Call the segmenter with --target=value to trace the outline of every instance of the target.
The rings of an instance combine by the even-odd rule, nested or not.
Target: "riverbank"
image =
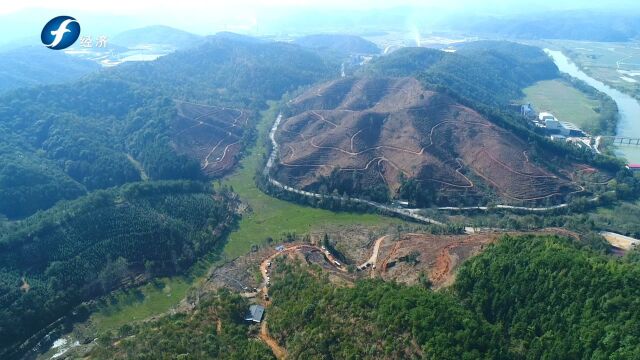
[[[586,74],[561,51],[555,50],[545,49],[545,51],[554,61],[560,71],[580,80],[611,97],[617,104],[619,113],[619,117],[615,135],[625,137],[640,138],[640,103],[634,98],[595,79]],[[640,147],[628,146],[620,146],[616,148],[616,155],[623,157],[630,163],[640,163]]]

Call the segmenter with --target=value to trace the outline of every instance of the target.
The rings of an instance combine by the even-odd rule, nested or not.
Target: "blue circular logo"
[[[65,49],[72,45],[78,38],[80,34],[80,25],[75,18],[68,16],[59,16],[50,20],[44,27],[41,33],[41,40],[44,45],[53,50],[60,50]]]

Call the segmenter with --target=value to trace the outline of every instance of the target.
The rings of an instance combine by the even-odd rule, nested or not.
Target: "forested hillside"
[[[614,259],[567,239],[550,236],[507,236],[462,266],[452,289],[436,292],[429,289],[427,280],[418,286],[408,286],[374,280],[359,281],[353,286],[336,286],[321,268],[277,260],[269,293],[273,304],[267,308],[266,317],[270,334],[287,349],[289,358],[298,359],[399,359],[431,358],[436,359],[635,359],[640,350],[637,334],[640,329],[640,265],[637,252],[622,259]],[[142,351],[152,353],[151,344],[163,334],[162,350],[174,354],[184,353],[194,331],[186,329],[195,323],[199,331],[204,320],[212,342],[219,337],[214,331],[216,318],[220,316],[219,305],[204,304],[192,319],[181,316],[131,328],[127,327],[103,340],[95,353],[105,358]],[[246,339],[253,334],[246,328],[236,340],[242,353]],[[215,358],[212,354],[199,350],[202,358]],[[207,321],[202,319],[202,313],[212,314]],[[244,309],[240,307],[234,311],[240,315]]]
[[[460,96],[480,103],[487,106],[504,106],[513,100],[523,96],[521,89],[538,81],[558,77],[558,71],[552,60],[539,48],[514,43],[499,41],[480,41],[459,44],[455,53],[446,53],[439,50],[423,48],[403,48],[372,62],[364,72],[380,75],[401,76],[416,76],[427,85],[445,87]]]
[[[122,65],[70,84],[45,86],[18,90],[0,97],[0,213],[10,218],[20,218],[49,207],[59,200],[74,198],[86,192],[140,180],[142,176],[136,167],[138,162],[151,179],[198,179],[202,177],[198,161],[177,153],[170,137],[170,129],[177,115],[175,99],[196,100],[214,105],[232,106],[255,111],[264,107],[266,100],[279,98],[286,92],[337,73],[337,66],[325,62],[319,55],[290,44],[242,41],[223,37],[211,37],[201,47],[168,55],[155,62]]]
[[[499,325],[512,357],[532,359],[548,358],[553,359],[583,358],[598,359],[635,359],[640,352],[640,343],[636,335],[640,333],[640,265],[637,250],[623,260],[606,257],[578,247],[567,239],[549,238],[526,237],[505,237],[502,241],[461,268],[455,286],[456,293],[466,306],[493,324]]]
[[[157,276],[182,272],[217,245],[234,221],[232,194],[226,190],[214,192],[208,184],[180,181],[176,182],[154,182],[130,184],[119,188],[97,191],[73,201],[59,204],[47,211],[39,213],[9,227],[0,237],[0,335],[0,349],[7,349],[67,313],[81,302],[95,297],[122,286]]]
[[[277,279],[269,291],[273,302],[267,318],[270,331],[276,339],[288,349],[291,358],[318,359],[330,358],[339,359],[357,358],[374,359],[415,359],[419,358],[456,359],[499,358],[504,352],[497,327],[491,325],[472,312],[465,308],[452,297],[443,293],[437,293],[421,287],[412,287],[375,280],[360,281],[352,288],[337,288],[323,277],[320,270],[310,274],[298,267],[279,263]]]
[[[163,57],[152,63],[129,64],[115,69],[110,75],[124,80],[133,79],[139,84],[162,90],[165,94],[182,99],[215,101],[216,103],[253,108],[264,108],[264,100],[279,99],[285,92],[294,90],[301,86],[310,84],[325,78],[334,77],[339,74],[339,65],[323,58],[314,52],[288,43],[248,41],[242,37],[233,37],[223,33],[218,36],[209,37],[202,46],[182,51]]]
[[[23,87],[33,86],[74,81],[89,73],[100,71],[101,66],[93,61],[80,59],[66,54],[64,52],[52,51],[43,46],[27,46],[0,52],[0,93]]]

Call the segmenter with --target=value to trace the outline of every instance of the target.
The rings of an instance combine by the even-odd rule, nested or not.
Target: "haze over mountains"
[[[165,45],[171,46],[177,49],[182,49],[196,46],[203,42],[203,37],[184,31],[170,27],[161,25],[155,25],[142,28],[134,29],[122,32],[110,39],[112,43],[130,48],[148,44]]]
[[[62,52],[51,51],[43,46],[28,46],[6,51],[0,53],[0,93],[17,88],[31,86],[66,82],[76,80],[87,74],[97,71],[102,67],[94,62],[77,58],[66,54]]]

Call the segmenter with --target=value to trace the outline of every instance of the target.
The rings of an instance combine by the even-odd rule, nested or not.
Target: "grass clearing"
[[[116,329],[123,325],[133,321],[142,320],[154,315],[161,314],[177,304],[185,297],[192,284],[192,279],[183,277],[172,277],[170,278],[162,278],[138,288],[132,289],[125,291],[119,291],[112,295],[102,299],[98,311],[91,315],[90,321],[95,328],[99,333],[109,330]]]
[[[531,103],[538,112],[547,111],[552,112],[560,121],[567,121],[575,124],[587,131],[591,131],[598,128],[599,120],[599,113],[593,109],[600,106],[599,101],[592,99],[569,84],[561,80],[548,80],[546,81],[541,81],[523,90],[526,96],[524,101]]]

